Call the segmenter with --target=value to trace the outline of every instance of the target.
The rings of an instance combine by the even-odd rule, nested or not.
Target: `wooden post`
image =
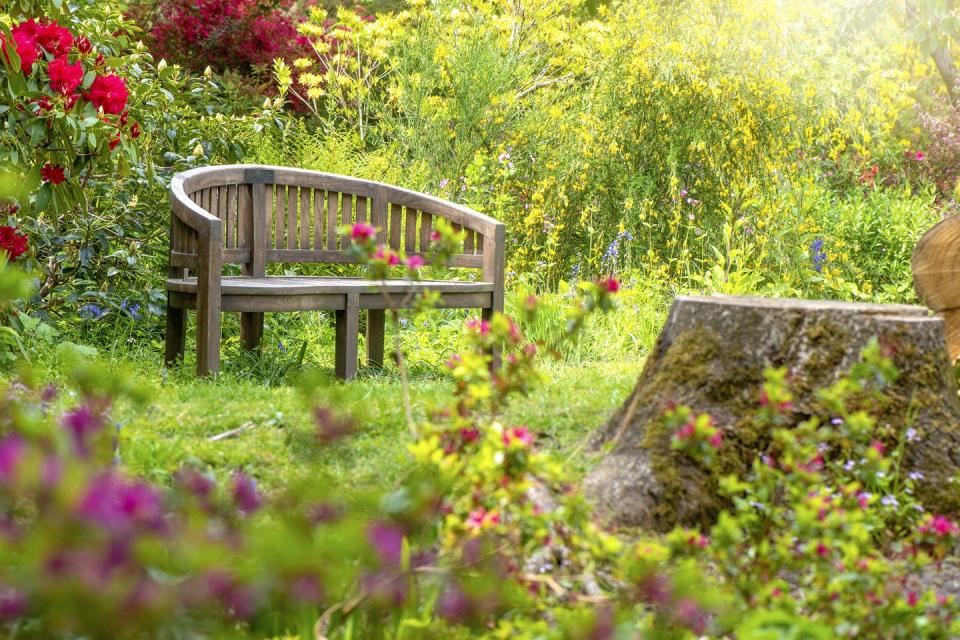
[[[336,311],[335,364],[335,375],[342,380],[350,380],[356,378],[358,363],[359,306],[359,294],[355,293],[346,294],[345,309]]]
[[[182,360],[185,350],[186,326],[186,309],[173,307],[170,303],[170,295],[168,292],[168,301],[166,315],[166,333],[165,356],[165,364],[172,365]]]
[[[494,233],[485,239],[483,258],[483,278],[485,282],[492,282],[494,286],[492,297],[491,307],[482,310],[482,317],[488,320],[497,312],[502,312],[504,308],[505,228],[504,224],[497,224],[494,229]],[[495,371],[501,367],[501,350],[498,346],[491,350],[491,370]]]
[[[261,277],[265,276],[266,232],[267,221],[269,215],[267,190],[263,180],[267,177],[251,171],[244,179],[259,180],[251,185],[251,211],[241,211],[242,223],[248,225],[251,239],[251,261],[244,266],[244,274],[254,277]],[[263,335],[264,317],[263,312],[240,312],[241,343],[245,349],[253,351],[259,347]]]
[[[385,319],[386,315],[385,310],[373,309],[369,309],[367,313],[367,361],[370,366],[382,369],[384,364],[385,324]]]
[[[197,376],[217,375],[219,371],[219,351],[221,332],[221,320],[220,316],[221,302],[222,221],[211,221],[207,233],[200,234],[200,257],[197,281]]]

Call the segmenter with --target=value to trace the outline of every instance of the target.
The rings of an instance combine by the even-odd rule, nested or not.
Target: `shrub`
[[[257,69],[267,68],[275,58],[291,59],[308,52],[309,42],[297,33],[297,19],[292,13],[294,3],[290,0],[178,0],[171,2],[156,3],[157,14],[147,35],[154,55],[198,72],[208,66],[218,71],[235,70],[248,74]]]

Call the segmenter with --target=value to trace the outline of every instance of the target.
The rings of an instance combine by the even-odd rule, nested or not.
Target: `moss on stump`
[[[715,475],[670,447],[670,435],[662,424],[663,412],[672,405],[687,405],[697,412],[709,413],[723,431],[724,445],[719,462],[722,473],[741,473],[768,444],[768,434],[751,419],[758,405],[765,367],[787,367],[798,416],[813,414],[815,391],[846,375],[874,336],[893,348],[893,360],[902,375],[889,390],[890,400],[879,417],[880,423],[902,429],[912,425],[922,436],[906,450],[906,467],[923,471],[926,479],[920,490],[920,498],[932,512],[960,516],[960,492],[951,479],[960,472],[960,403],[945,344],[943,321],[919,307],[718,296],[677,298],[656,345],[642,371],[635,389],[612,419],[593,436],[594,449],[609,448],[607,455],[585,480],[585,489],[606,517],[617,524],[664,532],[676,525],[709,526],[725,504],[716,491]]]

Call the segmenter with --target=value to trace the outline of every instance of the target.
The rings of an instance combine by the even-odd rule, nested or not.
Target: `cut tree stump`
[[[596,502],[602,515],[615,524],[665,532],[676,525],[709,526],[726,504],[718,494],[712,475],[683,453],[671,450],[670,436],[661,418],[670,405],[688,405],[695,413],[708,412],[724,433],[720,464],[725,473],[743,472],[768,443],[768,432],[750,426],[759,401],[765,367],[787,367],[795,412],[800,419],[813,413],[815,391],[846,375],[874,336],[893,351],[892,359],[902,375],[888,390],[891,400],[879,422],[901,430],[913,425],[921,438],[906,449],[906,469],[918,469],[926,475],[919,496],[931,512],[950,515],[960,514],[960,491],[951,481],[960,469],[960,411],[956,383],[946,350],[943,321],[922,307],[718,296],[677,298],[655,347],[641,373],[635,389],[619,411],[592,437],[593,450],[609,450],[585,481],[584,490]]]

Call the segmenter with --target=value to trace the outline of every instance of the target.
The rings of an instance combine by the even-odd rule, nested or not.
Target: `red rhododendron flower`
[[[87,37],[83,36],[77,40],[77,48],[80,53],[85,54],[92,52],[92,47],[91,43]]]
[[[121,141],[121,136],[119,132],[117,132],[116,136],[110,141],[109,145],[109,149],[112,151],[118,146]]]
[[[65,109],[70,110],[76,103],[80,98],[79,94],[75,93],[69,96],[68,96],[65,102]]]
[[[128,94],[127,88],[123,79],[113,73],[105,76],[98,76],[94,81],[85,97],[97,107],[103,109],[106,114],[118,115],[122,113],[126,105]]]
[[[53,165],[47,163],[41,168],[40,172],[42,179],[55,185],[60,184],[66,180],[64,170],[62,167]]]
[[[74,45],[74,38],[71,32],[67,29],[58,25],[55,21],[48,24],[41,24],[36,35],[36,42],[48,52],[55,56],[59,56],[66,55]]]
[[[48,66],[48,72],[52,89],[65,95],[72,94],[82,81],[83,75],[83,69],[80,61],[70,64],[66,56],[61,56],[50,62]]]
[[[8,254],[9,260],[13,261],[26,252],[28,248],[28,237],[18,232],[16,228],[4,225],[6,226],[0,226],[0,250],[4,251]]]
[[[140,127],[138,123],[134,122],[130,129],[130,138],[135,139],[139,137],[141,133]]]
[[[13,27],[12,33],[18,55],[21,61],[21,71],[25,74],[29,74],[38,55],[36,37],[39,30],[38,25],[32,20],[28,20]],[[0,36],[0,46],[6,54],[6,43]],[[5,56],[9,62],[9,57]]]

